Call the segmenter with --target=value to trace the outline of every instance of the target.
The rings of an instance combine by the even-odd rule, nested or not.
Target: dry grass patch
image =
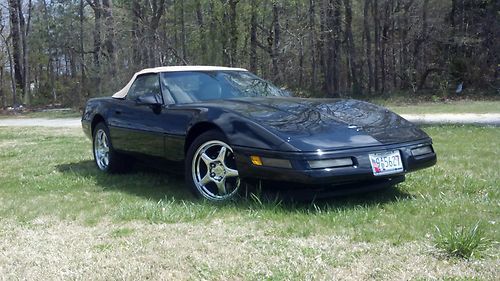
[[[40,218],[24,225],[10,220],[1,220],[0,235],[0,275],[7,279],[73,280],[136,280],[140,279],[167,280],[191,280],[195,279],[240,280],[270,279],[277,280],[303,279],[342,280],[366,280],[370,279],[387,280],[462,278],[478,278],[493,281],[500,273],[497,258],[472,261],[442,259],[431,252],[426,244],[417,242],[406,243],[396,246],[383,242],[371,243],[355,242],[349,237],[331,235],[314,235],[307,237],[284,238],[267,234],[266,229],[259,228],[252,222],[235,224],[229,220],[214,220],[205,224],[182,223],[166,224],[152,224],[140,222],[132,222],[121,224],[103,222],[93,226],[54,219]]]

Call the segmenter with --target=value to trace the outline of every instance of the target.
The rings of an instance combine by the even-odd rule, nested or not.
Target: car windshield
[[[163,89],[171,94],[176,103],[188,103],[201,101],[247,97],[287,96],[291,96],[288,92],[279,88],[249,72],[243,71],[192,71],[188,72],[165,72],[161,74],[161,80]]]

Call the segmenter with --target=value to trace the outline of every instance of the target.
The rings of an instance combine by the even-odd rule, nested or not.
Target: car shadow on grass
[[[177,201],[202,202],[194,197],[185,184],[183,176],[136,164],[131,172],[119,174],[107,174],[98,170],[92,160],[78,162],[58,165],[57,169],[61,172],[95,180],[97,186],[101,187],[103,191],[116,191],[123,192],[155,201],[174,199]],[[307,211],[319,208],[355,208],[361,206],[371,206],[406,200],[412,200],[414,196],[395,186],[368,192],[338,196],[331,196],[319,199],[314,196],[290,196],[286,189],[275,190],[269,185],[264,183],[259,190],[255,185],[243,185],[242,197],[239,201],[228,204],[236,207],[245,209],[258,207],[267,208],[274,208],[278,205],[281,210],[294,212],[303,210]]]
[[[334,209],[350,209],[362,207],[378,206],[402,201],[413,200],[415,196],[403,190],[397,185],[364,192],[336,195],[323,196],[322,194],[315,194],[311,190],[311,195],[307,196],[293,194],[291,195],[283,189],[279,190],[269,189],[260,194],[258,199],[252,196],[246,200],[259,201],[256,203],[273,207],[279,205],[280,209],[287,211],[294,212],[298,211],[315,212],[319,210]],[[302,192],[298,194],[304,194]]]
[[[196,200],[186,187],[184,183],[184,177],[173,174],[167,174],[163,171],[158,170],[140,165],[135,165],[134,169],[127,173],[111,174],[104,173],[98,170],[94,162],[89,160],[79,162],[63,164],[57,166],[58,171],[67,174],[73,174],[85,178],[90,178],[96,181],[96,186],[100,187],[105,191],[116,191],[123,192],[155,201],[175,198],[177,200],[188,201],[192,201]]]

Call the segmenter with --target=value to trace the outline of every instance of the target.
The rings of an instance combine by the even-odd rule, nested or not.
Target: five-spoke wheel
[[[190,171],[188,178],[190,179],[197,194],[211,201],[226,201],[232,199],[238,192],[240,185],[240,180],[238,171],[236,167],[234,155],[232,148],[225,142],[224,137],[221,133],[214,131],[210,131],[198,137],[191,146],[187,159],[187,166],[189,163]]]
[[[105,123],[101,122],[96,125],[93,131],[93,149],[94,159],[97,166],[101,171],[113,173],[114,172],[121,172],[127,169],[125,165],[124,157],[120,154],[116,152],[113,148],[112,142],[109,134],[109,130]]]
[[[109,161],[109,141],[107,136],[106,133],[103,128],[101,128],[96,131],[94,138],[94,150],[95,160],[98,167],[102,170],[106,170],[108,169]]]

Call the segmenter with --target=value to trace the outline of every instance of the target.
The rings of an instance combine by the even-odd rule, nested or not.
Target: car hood
[[[411,141],[428,138],[425,133],[410,122],[396,114],[382,107],[366,102],[349,99],[328,99],[290,98],[247,98],[218,101],[217,106],[230,110],[257,123],[284,140],[284,142],[302,151],[315,151],[319,149],[326,150],[372,146]],[[284,144],[283,148],[290,146]]]

